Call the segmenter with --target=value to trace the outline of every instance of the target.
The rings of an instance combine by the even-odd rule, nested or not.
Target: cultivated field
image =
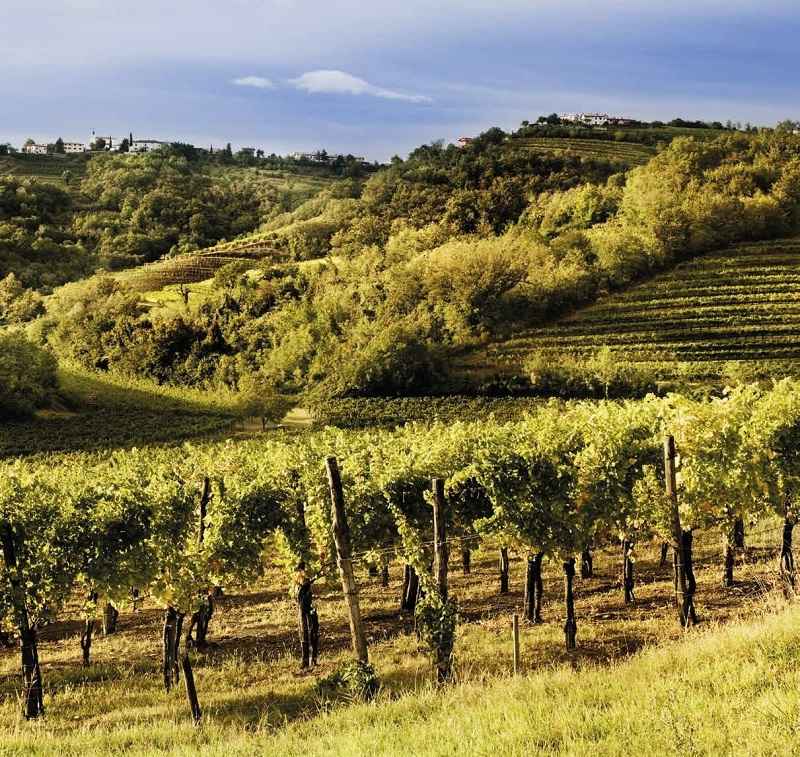
[[[0,156],[0,175],[11,175],[19,179],[28,178],[53,184],[76,195],[79,191],[80,181],[86,171],[86,167],[89,157],[81,155],[16,155],[12,156]],[[69,185],[65,183],[63,175],[66,170],[72,174]]]
[[[543,138],[517,138],[512,143],[520,148],[542,151],[567,152],[586,158],[607,160],[632,166],[645,164],[657,152],[654,147],[636,143],[594,139],[542,137]]]
[[[528,355],[537,350],[553,356],[567,352],[587,355],[605,347],[634,362],[658,362],[676,374],[688,370],[692,375],[715,374],[731,360],[746,366],[783,369],[800,359],[800,240],[747,244],[701,256],[642,284],[610,296],[548,326],[530,329],[489,347],[480,357],[473,355],[473,368],[480,363],[518,370]]]

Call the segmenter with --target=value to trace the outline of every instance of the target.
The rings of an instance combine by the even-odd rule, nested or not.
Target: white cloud
[[[260,89],[270,89],[274,88],[273,82],[269,79],[264,77],[251,75],[247,76],[241,77],[232,80],[232,83],[238,86],[252,87]]]
[[[432,98],[422,95],[416,95],[403,93],[375,86],[364,80],[342,71],[336,70],[318,70],[304,73],[300,77],[289,80],[290,84],[309,93],[365,95],[393,100],[397,100],[414,103],[432,103]]]

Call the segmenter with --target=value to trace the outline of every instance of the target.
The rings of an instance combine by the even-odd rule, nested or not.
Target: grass
[[[54,452],[90,451],[139,446],[143,444],[171,442],[229,432],[240,419],[237,395],[159,386],[143,379],[129,379],[91,372],[63,363],[59,370],[60,401],[55,409],[41,412],[32,420],[0,423],[0,458]]]
[[[700,256],[646,282],[605,298],[549,325],[520,331],[508,339],[491,344],[486,350],[467,359],[473,369],[494,366],[507,371],[520,371],[527,356],[534,352],[556,357],[565,353],[587,355],[605,347],[633,362],[656,364],[664,374],[710,376],[737,370],[772,373],[796,371],[800,352],[800,238],[781,241],[746,244]]]
[[[270,567],[263,585],[247,588],[229,587],[211,626],[211,649],[195,656],[196,678],[205,721],[199,730],[191,726],[182,689],[164,694],[158,671],[160,613],[153,605],[121,616],[119,634],[94,641],[92,667],[80,668],[79,618],[71,616],[42,630],[40,652],[45,680],[47,717],[29,724],[19,717],[17,651],[0,652],[0,754],[280,754],[284,755],[629,754],[790,754],[800,743],[800,645],[796,631],[800,608],[786,607],[772,570],[781,530],[751,534],[733,589],[719,589],[720,568],[716,534],[697,535],[698,610],[704,623],[686,634],[676,624],[668,570],[657,567],[656,544],[639,550],[637,605],[625,608],[617,582],[618,556],[616,548],[596,554],[596,577],[577,582],[578,652],[563,651],[558,565],[545,566],[545,625],[522,627],[523,675],[510,677],[510,615],[520,610],[523,562],[512,560],[512,593],[499,596],[493,550],[474,553],[472,575],[451,574],[451,591],[459,600],[462,616],[456,650],[457,684],[440,691],[431,686],[430,664],[420,650],[409,619],[396,615],[400,565],[392,565],[392,586],[387,592],[358,565],[371,657],[382,679],[383,690],[371,705],[321,699],[315,683],[349,657],[349,637],[340,593],[334,585],[317,587],[322,633],[322,663],[314,675],[297,676],[293,606],[278,568]]]

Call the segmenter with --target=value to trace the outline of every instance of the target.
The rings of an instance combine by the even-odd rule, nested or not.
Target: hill
[[[607,347],[615,354],[635,362],[656,362],[670,374],[718,375],[730,360],[774,373],[796,365],[800,355],[800,238],[779,241],[740,245],[702,255],[646,282],[609,296],[547,326],[519,331],[511,338],[491,344],[482,354],[467,361],[474,370],[487,371],[492,365],[506,372],[521,371],[526,358],[536,351],[554,359],[565,352],[585,356]]]

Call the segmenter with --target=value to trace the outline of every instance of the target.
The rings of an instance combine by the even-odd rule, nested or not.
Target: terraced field
[[[137,291],[142,292],[156,291],[168,286],[203,282],[213,277],[219,269],[233,262],[251,262],[256,263],[267,257],[277,263],[284,262],[285,258],[284,254],[262,243],[255,244],[244,241],[239,244],[232,243],[223,249],[211,248],[194,253],[188,253],[117,273],[115,277]]]
[[[18,155],[0,157],[0,175],[11,175],[17,178],[29,178],[53,184],[63,189],[68,189],[74,193],[78,191],[81,177],[85,174],[87,163],[90,157],[82,155]],[[63,174],[67,169],[72,173],[73,178],[69,187],[64,183]]]
[[[649,281],[602,300],[548,326],[526,330],[467,359],[472,371],[483,372],[490,366],[505,371],[518,371],[531,352],[588,354],[605,347],[635,362],[671,363],[675,369],[696,374],[715,373],[729,361],[767,364],[766,368],[800,367],[800,239],[744,245],[701,256]]]
[[[543,138],[516,138],[513,143],[521,148],[540,151],[569,152],[586,158],[601,159],[622,163],[626,165],[641,165],[647,162],[657,151],[655,147],[631,142],[621,142],[596,139],[541,137]]]

